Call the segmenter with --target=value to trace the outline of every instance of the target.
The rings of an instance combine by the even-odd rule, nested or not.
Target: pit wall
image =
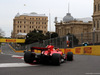
[[[100,55],[100,45],[95,45],[97,46],[93,45],[95,46],[84,46],[72,48],[67,48],[65,49],[61,48],[60,50],[65,54],[67,54],[67,52],[73,52],[73,54],[86,55]],[[14,50],[12,51],[19,52],[20,53],[26,51],[24,50],[25,51],[21,50],[17,51],[13,48],[9,45],[11,49],[12,48]],[[37,50],[34,51],[37,53],[41,53],[41,51]],[[30,50],[29,49],[29,51],[30,51]]]

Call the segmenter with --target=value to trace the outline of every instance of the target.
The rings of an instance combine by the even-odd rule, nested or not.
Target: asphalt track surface
[[[100,56],[96,56],[82,55],[74,55],[74,61],[70,62],[72,61],[67,61],[64,63],[63,63],[59,66],[48,65],[34,64],[27,64],[23,62],[25,61],[21,58],[18,57],[23,57],[23,53],[14,53],[14,52],[8,45],[7,43],[5,46],[2,46],[2,52],[4,52],[0,54],[0,75],[100,75]]]

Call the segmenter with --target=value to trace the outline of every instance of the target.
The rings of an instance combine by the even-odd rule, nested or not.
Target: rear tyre
[[[61,63],[61,55],[59,54],[53,54],[51,58],[52,64],[56,65],[60,65]]]
[[[27,51],[26,53],[25,51],[24,57],[24,61],[27,63],[33,63],[33,61],[35,57],[36,56],[31,53],[32,52]]]
[[[73,53],[72,52],[68,52],[67,55],[67,61],[72,61],[73,59]]]

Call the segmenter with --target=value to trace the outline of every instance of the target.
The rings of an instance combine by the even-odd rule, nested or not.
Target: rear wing
[[[48,50],[48,48],[38,47],[31,47],[31,51],[34,50],[39,50],[44,51]]]

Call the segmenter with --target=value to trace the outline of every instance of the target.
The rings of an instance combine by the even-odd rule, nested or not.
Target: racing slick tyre
[[[34,57],[35,59],[35,55],[28,51],[26,53],[25,51],[24,57],[24,61],[27,63],[33,63]]]
[[[67,55],[67,61],[72,61],[73,59],[73,53],[72,52],[68,52]]]
[[[59,54],[55,54],[57,53],[53,54],[51,58],[52,64],[56,65],[60,65],[61,63],[61,55]]]

